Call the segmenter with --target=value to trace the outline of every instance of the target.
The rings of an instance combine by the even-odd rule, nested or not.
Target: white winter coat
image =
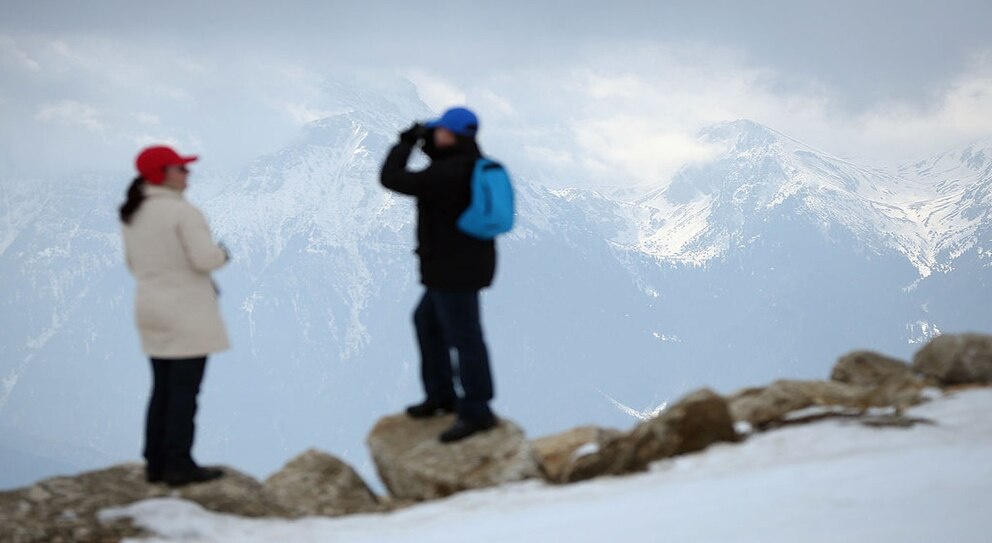
[[[230,346],[217,301],[217,294],[209,273],[225,264],[228,256],[213,240],[205,218],[199,210],[185,200],[180,192],[161,186],[145,185],[145,199],[129,223],[122,226],[127,266],[136,278],[135,316],[144,352],[154,358],[193,358],[224,350]]]

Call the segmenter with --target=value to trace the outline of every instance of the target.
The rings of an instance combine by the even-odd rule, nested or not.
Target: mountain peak
[[[788,137],[766,126],[751,120],[741,119],[739,120],[723,122],[709,126],[701,130],[698,135],[699,139],[713,143],[723,143],[738,148],[753,148],[757,146],[765,146]]]

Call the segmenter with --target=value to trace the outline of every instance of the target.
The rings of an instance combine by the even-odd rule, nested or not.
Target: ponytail
[[[137,212],[145,197],[143,191],[144,178],[139,176],[134,179],[127,192],[126,201],[119,208],[121,221],[126,224],[129,224],[133,215]]]

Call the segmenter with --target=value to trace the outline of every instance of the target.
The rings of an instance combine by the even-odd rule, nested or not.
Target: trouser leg
[[[164,455],[165,420],[166,411],[169,401],[168,372],[170,360],[150,359],[152,371],[152,387],[146,417],[144,456],[150,473],[160,473],[163,467]]]
[[[479,291],[437,291],[435,305],[447,343],[455,349],[457,356],[458,377],[462,388],[462,395],[457,405],[458,416],[468,420],[479,421],[487,420],[493,416],[487,403],[495,396],[487,348],[484,339],[480,318]]]
[[[435,307],[435,297],[433,289],[427,289],[421,299],[414,313],[414,320],[421,357],[421,375],[427,401],[439,405],[450,405],[454,403],[455,395],[452,379],[452,370],[449,346],[445,340]]]
[[[205,369],[206,357],[166,361],[170,364],[169,375],[169,400],[165,420],[164,443],[164,470],[169,471],[182,471],[196,467],[191,455],[195,429],[195,418],[197,407],[197,398]]]

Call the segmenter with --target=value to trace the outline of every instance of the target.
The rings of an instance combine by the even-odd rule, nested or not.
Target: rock
[[[651,462],[672,456],[699,451],[716,442],[732,442],[738,439],[727,404],[723,398],[710,390],[704,389],[690,394],[654,418],[638,425],[629,433],[611,440],[598,452],[577,458],[567,477],[567,481],[579,481],[602,475],[615,475],[645,470]]]
[[[851,409],[862,413],[871,408],[893,407],[900,414],[904,408],[921,402],[925,382],[915,376],[898,375],[894,374],[884,380],[881,385],[872,387],[857,386],[835,381],[806,381],[784,380],[776,381],[767,387],[746,389],[729,397],[730,412],[735,421],[745,421],[759,429],[783,420],[792,412],[811,407],[821,407]]]
[[[592,426],[583,426],[557,434],[533,440],[532,442],[546,480],[557,483],[567,482],[576,459],[586,455],[596,453],[608,443],[622,434],[618,430],[600,428]]]
[[[177,497],[198,503],[208,510],[248,517],[265,517],[269,516],[292,517],[290,509],[286,507],[259,482],[249,476],[228,467],[223,467],[225,474],[222,478],[202,484],[195,484],[182,487],[172,494]]]
[[[145,482],[143,464],[126,464],[69,477],[60,477],[44,480],[30,487],[0,493],[0,524],[3,528],[2,541],[18,542],[52,542],[117,541],[126,537],[136,537],[142,533],[126,519],[103,523],[97,518],[98,511],[106,508],[120,506],[155,497],[174,496],[194,501],[211,510],[247,516],[285,515],[286,511],[278,504],[268,499],[267,494],[258,482],[230,468],[225,468],[226,476],[219,480],[175,490],[160,484],[153,485]]]
[[[730,411],[734,420],[748,422],[759,428],[767,425],[772,422],[781,420],[791,412],[814,406],[837,406],[861,409],[866,409],[866,389],[839,382],[778,380],[767,387],[747,389],[734,395],[729,399]]]
[[[3,528],[3,540],[13,543],[40,542],[115,541],[125,537],[134,537],[142,533],[127,521],[102,524],[96,517],[99,510],[165,494],[165,489],[145,483],[143,465],[129,464],[70,477],[58,477],[42,481],[30,487],[0,493],[0,524]]]
[[[367,441],[379,475],[392,496],[400,500],[426,500],[439,498],[464,490],[482,488],[540,476],[539,466],[533,449],[520,428],[509,420],[502,419],[495,428],[454,443],[442,444],[437,437],[454,422],[454,415],[424,419],[411,419],[403,413],[380,419],[368,436]]]
[[[875,387],[895,379],[913,379],[917,378],[909,365],[901,361],[870,351],[857,351],[848,354],[841,358],[834,367],[831,376],[832,380],[852,385],[864,387]]]
[[[914,356],[913,368],[920,373],[935,378],[943,385],[974,384],[992,384],[992,336],[979,334],[964,334],[956,335],[944,334],[933,339]]]
[[[294,515],[303,516],[313,515],[334,516],[363,512],[372,512],[380,510],[377,498],[357,473],[346,463],[330,455],[311,449],[294,458],[279,471],[268,478],[264,485],[270,494],[274,497]]]

